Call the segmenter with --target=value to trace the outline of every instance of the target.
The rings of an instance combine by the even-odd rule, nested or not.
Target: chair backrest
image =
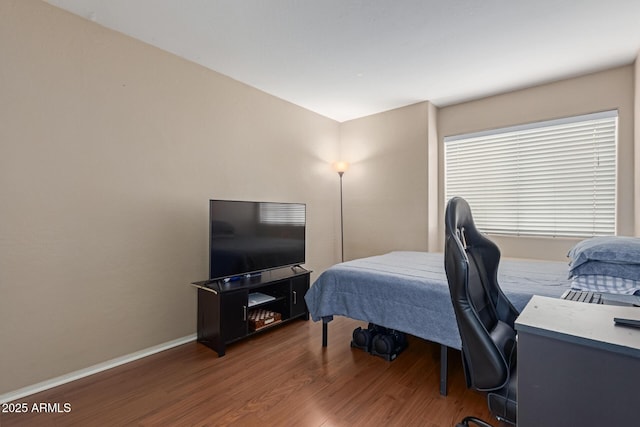
[[[497,278],[500,255],[499,248],[476,229],[468,203],[463,198],[455,197],[448,202],[445,217],[445,267],[451,298],[462,343],[463,360],[468,386],[481,390],[495,390],[501,388],[508,382],[510,373],[510,360],[515,347],[514,321],[519,314],[500,289]]]

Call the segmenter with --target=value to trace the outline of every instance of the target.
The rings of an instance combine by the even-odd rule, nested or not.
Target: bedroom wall
[[[438,136],[442,148],[444,137],[531,122],[615,109],[619,111],[617,203],[617,234],[633,236],[636,231],[636,200],[638,176],[634,166],[634,120],[639,124],[634,108],[634,67],[630,65],[570,79],[469,102],[442,108],[438,110]],[[501,249],[504,256],[559,260],[566,260],[566,252],[579,240],[560,238],[524,238],[492,236]],[[440,150],[441,188],[441,195],[444,190],[443,177],[444,163],[443,150]],[[441,197],[439,213],[443,215],[445,202]],[[444,233],[441,229],[441,240]]]
[[[620,235],[640,235],[640,217],[634,213],[640,211],[640,166],[640,128],[640,117],[639,72],[636,66],[630,65],[455,105],[439,108],[425,102],[340,124],[342,157],[353,165],[344,175],[345,260],[397,250],[419,250],[442,251],[444,236],[444,157],[443,140],[445,136],[612,109],[619,109],[617,229]],[[501,248],[503,256],[565,261],[567,251],[579,240],[560,238],[532,238],[491,236]]]
[[[306,202],[308,211],[307,264],[318,273],[339,259],[339,215],[337,177],[330,167],[338,152],[339,124],[162,51],[109,30],[37,0],[1,0],[0,5],[0,284],[0,395],[24,387],[191,334],[196,332],[196,291],[187,284],[207,277],[208,198],[222,198]]]
[[[344,174],[343,182],[344,200],[345,260],[380,254],[395,250],[414,250],[425,251],[428,247],[428,206],[427,202],[428,186],[428,117],[435,114],[430,108],[430,103],[423,102],[417,104],[341,123],[340,135],[342,158],[351,163],[350,169]],[[339,185],[337,173],[334,185]]]
[[[634,179],[635,187],[634,193],[635,209],[635,236],[640,236],[640,51],[636,58],[634,66],[634,138],[634,143],[635,175]]]

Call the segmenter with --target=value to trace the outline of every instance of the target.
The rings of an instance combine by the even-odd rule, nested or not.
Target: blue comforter
[[[392,252],[387,254],[354,260],[335,265],[323,272],[304,296],[313,321],[330,321],[335,314],[395,329],[457,349],[462,348],[444,269],[444,255],[440,253],[414,252]],[[567,278],[568,266],[566,262],[502,259],[499,267],[498,280],[503,292],[520,312],[534,294],[558,298],[571,285]]]

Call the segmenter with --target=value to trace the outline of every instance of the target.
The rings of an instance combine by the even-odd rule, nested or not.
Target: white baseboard
[[[83,369],[26,387],[7,393],[0,395],[0,404],[9,402],[79,379],[134,361],[159,352],[190,342],[196,340],[196,334],[192,334],[178,339],[151,347]]]

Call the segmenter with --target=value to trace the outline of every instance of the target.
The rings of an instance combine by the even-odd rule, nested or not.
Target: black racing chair
[[[445,215],[445,269],[456,319],[462,342],[462,357],[467,386],[482,391],[487,391],[489,410],[498,420],[516,424],[517,403],[516,388],[517,383],[516,370],[516,334],[514,328],[514,321],[519,314],[500,289],[497,280],[497,274],[500,257],[499,248],[479,232],[475,226],[468,203],[463,198],[455,197],[448,202]],[[483,426],[491,425],[475,417],[467,417],[457,426],[468,426],[470,422]]]

